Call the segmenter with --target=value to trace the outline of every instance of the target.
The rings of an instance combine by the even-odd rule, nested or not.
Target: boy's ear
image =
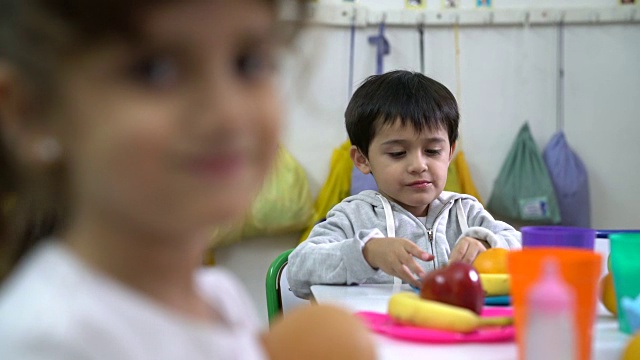
[[[354,164],[363,174],[367,174],[371,173],[370,166],[368,160],[356,146],[352,145],[350,149],[350,156]]]
[[[457,142],[454,142],[451,147],[450,149],[449,160],[449,164],[452,160],[456,149],[457,143]]]

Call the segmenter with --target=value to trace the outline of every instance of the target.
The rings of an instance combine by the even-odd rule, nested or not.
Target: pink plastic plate
[[[392,337],[411,341],[433,343],[454,343],[477,342],[503,342],[515,340],[515,330],[513,326],[493,327],[484,327],[476,331],[469,333],[463,333],[431,329],[400,324],[396,322],[386,314],[374,312],[358,312],[357,315],[361,317],[369,328],[375,332],[387,335]],[[513,316],[513,308],[484,308],[482,316],[488,317],[505,316]]]

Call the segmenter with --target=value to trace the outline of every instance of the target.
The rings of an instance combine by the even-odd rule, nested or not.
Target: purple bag
[[[351,176],[350,195],[355,195],[365,190],[371,190],[378,191],[377,183],[371,174],[363,174],[357,167],[353,166]]]
[[[545,148],[543,154],[543,158],[548,170],[556,195],[561,215],[561,222],[563,225],[589,228],[591,223],[590,214],[590,199],[589,192],[588,177],[585,165],[577,155],[572,150],[566,140],[563,132],[559,131],[551,139]]]

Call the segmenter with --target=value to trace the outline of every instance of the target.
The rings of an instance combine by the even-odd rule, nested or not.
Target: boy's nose
[[[421,154],[415,154],[415,155],[408,157],[410,162],[408,167],[408,171],[411,173],[420,173],[424,172],[428,170],[428,166],[426,157]]]

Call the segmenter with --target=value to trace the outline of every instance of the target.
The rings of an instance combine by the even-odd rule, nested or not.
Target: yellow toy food
[[[465,308],[458,307],[434,301],[421,299],[417,294],[410,292],[401,292],[391,296],[388,306],[388,313],[390,317],[399,322],[405,324],[434,329],[452,331],[466,333],[471,332],[483,326],[503,326],[512,324],[512,318],[508,317],[498,317],[484,318]]]
[[[620,360],[635,360],[640,359],[640,333],[636,333],[630,340],[626,347],[624,352]]]
[[[509,274],[483,274],[479,274],[483,290],[484,290],[485,296],[499,296],[508,295],[510,292],[510,287],[511,283]]]
[[[499,248],[490,248],[478,255],[472,264],[477,271],[482,274],[508,274],[508,255],[509,251],[507,249]]]
[[[599,288],[600,294],[599,295],[600,300],[606,309],[612,313],[613,315],[617,315],[617,306],[614,286],[612,277],[612,273],[607,273],[600,281]]]
[[[482,286],[486,296],[497,296],[508,295],[510,291],[510,277],[508,273],[508,250],[501,248],[491,248],[479,254],[472,264],[480,275]]]

